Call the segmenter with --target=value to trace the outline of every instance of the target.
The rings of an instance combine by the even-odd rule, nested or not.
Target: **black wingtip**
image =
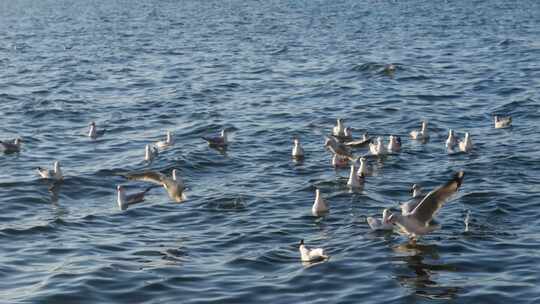
[[[304,241],[305,240],[301,239],[299,245],[299,246],[304,245]]]

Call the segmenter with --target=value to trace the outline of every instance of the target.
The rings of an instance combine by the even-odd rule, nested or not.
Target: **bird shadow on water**
[[[435,261],[441,259],[436,245],[421,244],[409,241],[408,242],[400,244],[392,248],[396,255],[392,258],[396,273],[394,277],[400,285],[412,291],[417,296],[433,300],[450,300],[456,298],[460,291],[460,287],[454,286],[444,286],[436,280],[440,273],[456,271],[452,265],[432,263],[425,262],[429,260]]]

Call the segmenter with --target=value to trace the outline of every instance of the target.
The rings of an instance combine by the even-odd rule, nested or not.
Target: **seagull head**
[[[293,141],[294,145],[299,145],[299,141],[298,137],[294,136],[296,137],[293,137]]]
[[[339,118],[337,120],[337,125],[342,125],[343,121],[343,119]]]
[[[369,138],[368,134],[366,131],[363,135],[362,139],[365,141],[367,141]]]
[[[352,137],[352,129],[350,127],[346,127],[344,130],[344,135],[347,137]]]
[[[22,139],[21,138],[17,138],[14,140],[14,144],[18,146],[20,146],[21,142],[22,144]]]
[[[121,185],[117,185],[117,191],[119,192],[123,192],[124,191],[124,187]]]
[[[395,225],[397,221],[397,219],[399,215],[393,213],[392,212],[388,218],[388,223]]]
[[[383,210],[382,217],[383,221],[386,223],[390,222],[389,221],[389,217],[388,217],[390,210],[386,208]]]
[[[299,247],[304,245],[304,241],[302,238],[299,243]]]

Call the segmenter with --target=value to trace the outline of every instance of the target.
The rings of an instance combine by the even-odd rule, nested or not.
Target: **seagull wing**
[[[425,197],[416,207],[411,213],[414,218],[425,225],[428,226],[433,217],[440,209],[447,200],[458,190],[461,185],[463,181],[464,176],[464,172],[460,171],[454,175],[453,179],[441,186],[428,193]]]
[[[138,173],[129,174],[125,175],[126,178],[130,180],[137,180],[149,182],[160,185],[163,185],[165,180],[169,179],[167,176],[159,172],[149,171],[148,172]]]

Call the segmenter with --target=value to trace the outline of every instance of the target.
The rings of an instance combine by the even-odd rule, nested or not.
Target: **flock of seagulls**
[[[433,220],[435,216],[443,206],[458,190],[463,183],[464,171],[459,171],[447,182],[424,195],[420,186],[416,184],[411,187],[412,199],[399,205],[401,212],[392,212],[388,207],[383,210],[381,219],[368,216],[367,221],[372,230],[385,230],[392,231],[396,229],[413,240],[439,229],[440,225]],[[368,147],[369,152],[372,156],[399,153],[401,149],[401,137],[394,135],[390,135],[386,147],[381,136],[374,139],[366,133],[359,139],[354,139],[352,135],[352,129],[345,126],[342,119],[337,119],[337,124],[333,127],[331,136],[326,137],[324,145],[332,154],[332,159],[331,163],[334,168],[350,168],[347,186],[354,190],[362,187],[369,173],[366,155],[359,157],[354,156],[351,149],[356,148]],[[144,201],[146,193],[156,187],[164,187],[170,199],[176,202],[182,202],[186,200],[185,192],[186,187],[178,169],[173,169],[170,177],[160,172],[150,171],[139,173],[130,173],[122,175],[126,180],[148,182],[154,184],[143,191],[127,194],[124,185],[117,185],[117,202],[119,210],[125,210],[130,206]],[[449,130],[445,146],[449,153],[467,153],[471,151],[473,146],[470,134],[466,132],[463,140],[458,140],[454,131]],[[144,161],[151,162],[159,156],[159,151],[166,149],[174,145],[173,134],[168,130],[165,140],[145,145]],[[325,254],[323,248],[308,249],[302,239],[298,245],[302,262],[314,262],[327,260],[329,256]],[[315,188],[315,199],[311,209],[313,217],[324,217],[330,210],[329,205],[322,195],[320,189]],[[52,169],[37,167],[37,173],[41,178],[59,182],[64,179],[59,161],[54,161]],[[202,137],[210,147],[220,150],[226,149],[229,143],[227,130],[223,129],[219,135],[214,137]],[[22,139],[17,138],[13,140],[0,141],[0,151],[7,153],[19,153],[21,149]],[[426,141],[429,137],[427,121],[422,121],[421,130],[413,130],[409,134],[412,140]],[[293,140],[292,157],[296,160],[303,160],[306,155],[300,141],[296,136]],[[94,121],[89,124],[88,138],[95,139],[105,135],[106,129],[99,130]],[[495,128],[505,128],[511,126],[512,121],[511,117],[505,117],[495,116],[494,121]]]
[[[413,197],[408,201],[400,204],[400,212],[392,212],[390,208],[384,208],[381,218],[367,217],[367,222],[372,230],[392,231],[397,230],[401,234],[406,235],[410,240],[415,241],[420,237],[436,230],[442,226],[433,219],[444,205],[459,189],[463,182],[465,174],[463,171],[457,171],[449,181],[426,194],[423,193],[420,185],[414,184],[410,190]],[[337,124],[333,127],[331,136],[326,137],[324,145],[332,154],[332,167],[337,168],[346,168],[351,163],[347,186],[353,190],[361,188],[369,173],[366,156],[355,157],[350,149],[368,146],[369,155],[376,156],[399,153],[401,149],[401,137],[390,134],[388,143],[385,147],[382,137],[372,138],[366,133],[358,140],[352,139],[352,130],[345,126],[342,119],[337,119]],[[448,153],[470,153],[473,148],[470,132],[466,132],[462,140],[458,139],[453,129],[449,129],[445,145]],[[301,239],[299,247],[302,262],[318,262],[329,258],[322,248],[308,249]],[[315,201],[312,206],[312,216],[321,217],[326,215],[330,209],[328,204],[321,194],[320,189],[315,188]],[[410,139],[426,142],[429,138],[428,121],[422,121],[420,129],[409,132]],[[293,140],[293,147],[292,154],[293,158],[306,157],[297,136]],[[511,126],[512,118],[495,116],[495,128],[505,128]],[[468,212],[465,225],[468,230],[469,213]]]

